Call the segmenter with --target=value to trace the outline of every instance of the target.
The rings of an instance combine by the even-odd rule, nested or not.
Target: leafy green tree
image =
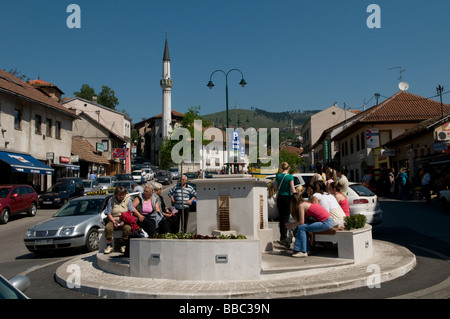
[[[117,97],[115,97],[115,93],[112,89],[107,86],[102,86],[102,90],[98,96],[98,102],[99,104],[115,110],[117,105],[119,104],[119,102]]]
[[[194,128],[194,120],[202,120],[202,127],[205,128],[211,126],[211,121],[203,119],[200,115],[201,106],[193,106],[188,109],[188,112],[185,113],[183,118],[180,124],[181,127],[188,129],[189,133],[192,138],[195,136],[195,130],[200,128]],[[168,137],[161,145],[159,152],[159,156],[160,168],[167,169],[174,166],[171,155],[172,150],[175,145],[181,141],[169,139]],[[191,143],[192,158],[194,158],[194,153],[199,151],[194,148],[194,142],[192,139]],[[202,136],[202,145],[210,144],[210,140],[204,140],[202,132],[196,132]]]
[[[80,98],[91,101],[93,100],[93,96],[95,95],[95,90],[87,84],[83,84],[79,92],[74,92],[74,95]]]

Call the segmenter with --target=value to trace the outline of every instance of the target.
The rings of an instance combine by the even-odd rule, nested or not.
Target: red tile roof
[[[363,122],[378,123],[383,122],[420,122],[433,117],[441,115],[441,103],[430,99],[426,98],[404,91],[400,91],[380,104],[368,110],[358,121]],[[450,105],[446,104],[443,104],[443,113],[446,114],[450,112]]]
[[[56,89],[60,94],[64,94],[64,92],[63,92],[54,84],[38,79],[39,80],[33,80],[29,82],[29,84],[35,87],[39,88],[44,87],[48,87]]]
[[[72,147],[71,151],[73,155],[78,155],[80,160],[95,163],[109,165],[109,161],[104,157],[100,155],[95,154],[95,149],[85,138],[81,137],[77,137],[73,136],[72,139]]]
[[[64,113],[73,117],[77,117],[76,116],[75,112],[69,110],[58,103],[31,85],[18,78],[11,74],[3,70],[0,70],[0,91],[15,95],[25,98],[30,99],[39,103],[58,110]]]

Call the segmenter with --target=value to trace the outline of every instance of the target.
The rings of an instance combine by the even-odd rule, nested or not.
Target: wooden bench
[[[353,259],[357,264],[364,261],[373,256],[372,227],[366,223],[365,227],[358,229],[346,230],[342,228],[333,227],[332,229],[322,232],[318,232],[314,233],[314,240],[317,242],[330,242],[337,243],[338,249],[338,258]]]

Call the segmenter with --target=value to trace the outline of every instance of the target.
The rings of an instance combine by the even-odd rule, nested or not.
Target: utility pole
[[[375,93],[376,101],[376,105],[378,105],[378,100],[380,96],[380,94],[379,93]]]

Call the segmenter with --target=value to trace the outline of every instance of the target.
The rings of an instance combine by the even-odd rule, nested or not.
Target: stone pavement
[[[286,251],[282,249],[276,249],[272,252],[262,254],[262,268],[260,280],[220,281],[184,281],[130,277],[106,272],[99,268],[96,252],[79,256],[66,262],[57,269],[55,276],[57,282],[64,286],[69,287],[78,291],[108,298],[174,298],[211,299],[216,298],[251,299],[282,298],[304,296],[341,291],[389,281],[405,275],[416,266],[416,257],[407,248],[383,241],[373,240],[374,252],[373,257],[363,263],[356,265],[351,260],[338,258],[333,252],[319,252],[306,258],[294,258]],[[128,267],[127,258],[119,257],[114,254],[106,255],[98,254],[99,261],[112,263],[111,267]],[[80,274],[78,278],[74,275],[78,269]]]

